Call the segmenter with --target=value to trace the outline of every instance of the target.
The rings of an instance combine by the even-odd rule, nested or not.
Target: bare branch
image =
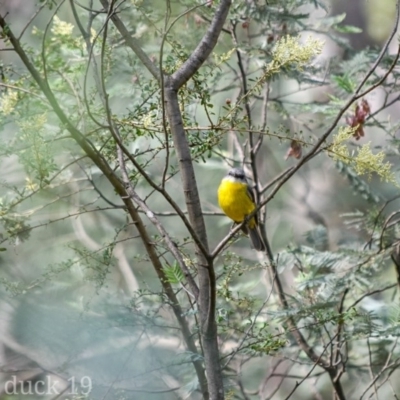
[[[206,33],[197,47],[190,56],[184,63],[170,78],[170,87],[176,90],[183,86],[194,74],[201,66],[211,53],[216,44],[228,14],[231,3],[231,0],[221,0],[221,1],[208,29]]]
[[[111,19],[115,26],[118,30],[125,41],[126,45],[131,48],[134,52],[157,81],[161,80],[160,79],[160,72],[154,64],[143,50],[138,42],[129,32],[121,20],[115,12],[111,12]],[[110,6],[109,0],[100,0],[100,1],[106,11]]]

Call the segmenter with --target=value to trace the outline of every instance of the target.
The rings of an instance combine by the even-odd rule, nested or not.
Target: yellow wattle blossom
[[[272,53],[273,60],[266,66],[266,72],[270,75],[279,72],[282,68],[286,68],[290,66],[294,67],[299,70],[310,63],[311,59],[321,53],[324,43],[324,42],[311,36],[307,38],[304,44],[301,44],[299,35],[296,37],[288,35],[280,39],[273,48]]]
[[[90,33],[90,43],[93,43],[97,35],[97,33],[95,29],[93,28],[91,28]]]
[[[144,128],[149,128],[152,124],[152,116],[151,112],[143,116],[142,121]]]
[[[385,155],[383,151],[376,154],[373,154],[370,148],[370,142],[369,142],[358,149],[358,153],[354,160],[356,173],[360,175],[367,174],[369,178],[372,172],[374,172],[378,174],[384,181],[389,182],[396,183],[396,181],[393,173],[391,170],[391,164],[388,162],[384,163]]]
[[[51,32],[56,36],[71,36],[74,26],[68,22],[62,21],[60,19],[56,14],[53,19],[53,27],[51,28]]]
[[[26,131],[30,132],[35,131],[37,132],[41,130],[47,121],[47,113],[42,113],[44,114],[38,114],[30,118],[29,121],[25,120],[19,121],[20,122],[17,121],[18,126],[20,127],[22,131]]]
[[[34,182],[33,181],[31,178],[27,177],[28,178],[25,178],[26,183],[26,187],[28,190],[33,192],[33,191],[37,190],[39,186]]]
[[[237,49],[233,48],[232,49],[225,53],[218,55],[214,53],[213,55],[214,57],[214,61],[217,67],[224,63],[230,59],[232,55],[236,50]]]
[[[0,112],[1,112],[6,116],[12,113],[18,101],[18,92],[14,90],[8,90],[1,98],[0,108]]]
[[[338,133],[333,137],[333,141],[329,149],[330,154],[331,152],[333,160],[339,160],[347,164],[349,163],[350,153],[346,144],[343,144],[352,137],[357,127],[352,128],[348,126],[346,127],[340,127]]]
[[[376,154],[373,154],[370,147],[371,143],[369,142],[358,148],[351,154],[345,142],[351,138],[358,127],[340,127],[338,133],[333,137],[333,141],[328,150],[334,160],[341,160],[344,164],[352,166],[358,175],[367,175],[369,179],[373,172],[380,176],[382,180],[393,183],[398,186],[394,173],[391,170],[391,164],[388,162],[384,163],[385,155],[383,151]]]

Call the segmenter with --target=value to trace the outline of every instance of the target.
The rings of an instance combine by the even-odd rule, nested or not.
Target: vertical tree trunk
[[[224,400],[224,395],[222,373],[220,365],[217,336],[217,328],[215,320],[215,276],[212,261],[208,254],[203,254],[200,248],[196,247],[196,253],[197,257],[199,288],[198,310],[200,317],[200,331],[203,347],[205,366],[207,377],[210,400]],[[177,90],[169,86],[169,80],[166,80],[165,95],[167,116],[170,124],[172,136],[179,162],[183,189],[188,210],[189,219],[201,242],[208,253],[208,244],[205,226],[191,157],[189,144],[183,126],[183,122],[179,107]]]

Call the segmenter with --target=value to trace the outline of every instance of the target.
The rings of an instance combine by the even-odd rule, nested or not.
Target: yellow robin
[[[218,199],[219,205],[225,214],[237,224],[243,222],[247,216],[251,214],[257,207],[254,199],[254,195],[248,183],[243,169],[239,168],[232,168],[222,180],[218,190]],[[265,251],[266,248],[259,230],[258,217],[256,213],[242,228],[243,232],[249,235],[254,248],[258,251]]]

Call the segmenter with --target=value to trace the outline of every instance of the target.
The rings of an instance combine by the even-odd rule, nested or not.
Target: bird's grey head
[[[232,168],[228,173],[228,178],[233,179],[231,180],[238,181],[247,182],[244,170],[240,168]]]

